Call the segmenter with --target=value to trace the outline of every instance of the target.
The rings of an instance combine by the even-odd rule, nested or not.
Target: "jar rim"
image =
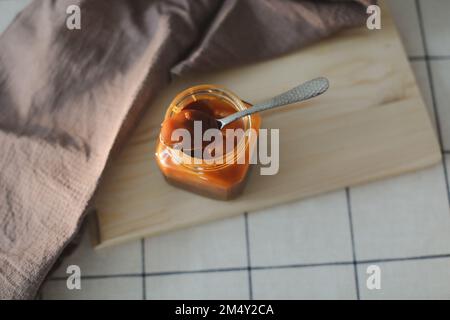
[[[242,118],[244,121],[244,132],[246,133],[238,144],[232,151],[223,154],[219,157],[208,160],[214,163],[206,163],[204,159],[199,159],[186,154],[180,150],[177,150],[164,144],[160,136],[160,141],[167,147],[174,160],[180,164],[191,169],[204,171],[211,170],[215,170],[227,167],[237,162],[227,163],[228,158],[232,156],[234,162],[238,157],[245,156],[244,154],[249,147],[249,142],[252,137],[247,136],[253,134],[253,132],[247,130],[252,128],[252,119],[250,115]],[[178,108],[182,108],[188,103],[182,103],[196,95],[209,96],[225,99],[237,112],[243,110],[248,109],[246,105],[239,97],[229,90],[213,85],[198,85],[186,89],[178,94],[171,102],[165,114],[165,120],[171,117]],[[218,163],[213,160],[218,160],[223,159],[222,163]],[[201,164],[197,162],[201,160]]]

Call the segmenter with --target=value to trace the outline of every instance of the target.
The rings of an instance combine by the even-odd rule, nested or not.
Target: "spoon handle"
[[[252,107],[230,115],[224,118],[218,120],[221,124],[221,128],[232,122],[238,119],[251,114],[286,105],[310,99],[324,93],[329,87],[329,80],[323,77],[320,77],[306,82],[265,102],[257,104]]]

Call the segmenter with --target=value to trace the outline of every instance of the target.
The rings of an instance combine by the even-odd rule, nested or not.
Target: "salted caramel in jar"
[[[208,197],[225,200],[233,198],[240,194],[243,190],[250,166],[250,156],[256,144],[257,133],[260,127],[260,116],[256,114],[239,119],[220,129],[221,136],[215,135],[214,138],[204,139],[210,133],[208,129],[219,131],[215,119],[220,119],[251,106],[242,101],[234,94],[224,89],[210,85],[200,85],[188,89],[177,95],[168,108],[162,126],[156,149],[156,159],[161,172],[170,184]],[[173,132],[179,129],[189,135],[191,139],[183,139],[175,141]],[[183,142],[183,148],[179,147]]]

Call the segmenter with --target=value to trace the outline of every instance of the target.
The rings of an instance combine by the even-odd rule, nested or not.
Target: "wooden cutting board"
[[[384,10],[382,16],[382,29],[371,31],[365,28],[353,29],[295,53],[267,62],[218,73],[176,80],[167,90],[161,92],[120,154],[109,163],[95,198],[98,221],[98,247],[102,247],[256,210],[342,188],[415,170],[437,163],[441,158],[437,140],[397,31],[388,12]],[[242,196],[235,200],[226,202],[208,199],[175,188],[167,184],[160,173],[154,159],[156,140],[166,108],[176,93],[188,87],[203,83],[216,84],[228,88],[243,99],[252,102],[259,102],[316,76],[327,76],[331,82],[330,90],[324,95],[306,103],[305,107],[292,106],[263,114],[263,128],[280,128],[280,170],[276,176],[260,176],[258,168],[253,168],[248,184]]]

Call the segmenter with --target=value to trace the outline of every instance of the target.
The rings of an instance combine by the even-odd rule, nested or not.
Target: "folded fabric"
[[[119,134],[123,134],[131,128],[149,100],[170,82],[171,76],[214,70],[271,58],[299,48],[330,35],[344,28],[364,24],[367,18],[366,7],[374,0],[336,1],[240,0],[132,0],[35,0],[20,13],[0,38],[0,299],[22,299],[33,298],[55,260],[77,231],[85,209]],[[70,30],[66,24],[68,7],[75,4],[81,8],[81,29]]]

